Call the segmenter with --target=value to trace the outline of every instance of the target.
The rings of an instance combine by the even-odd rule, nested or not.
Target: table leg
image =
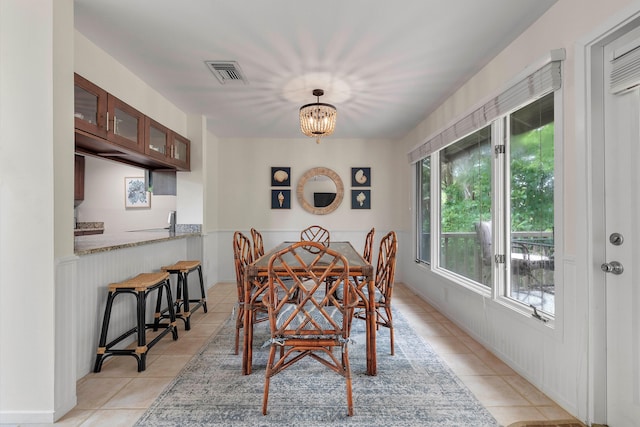
[[[253,324],[253,311],[249,309],[245,309],[244,335],[243,354],[243,370],[242,368],[243,375],[247,375],[251,374],[252,368],[252,340],[253,330],[252,332]],[[248,304],[245,304],[245,307],[248,307]]]
[[[254,313],[249,309],[251,296],[249,291],[250,287],[245,278],[244,288],[245,294],[243,306],[240,308],[244,310],[243,338],[242,359],[242,374],[247,375],[251,373],[251,356],[252,358],[251,349],[252,344],[251,342],[251,338],[249,331],[253,323],[252,314]]]
[[[368,289],[369,297],[367,303],[366,313],[367,335],[367,374],[373,376],[377,375],[377,361],[376,338],[376,315],[374,307],[372,303],[375,299],[375,285],[373,280],[368,280]]]

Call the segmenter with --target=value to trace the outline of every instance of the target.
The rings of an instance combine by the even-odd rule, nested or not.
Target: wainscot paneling
[[[92,372],[106,303],[108,284],[122,281],[141,273],[159,271],[162,266],[174,263],[179,260],[190,259],[202,252],[201,237],[178,239],[86,255],[79,257],[77,268],[76,293],[74,307],[76,314],[77,357],[76,370],[78,378]],[[136,320],[135,305],[132,297],[118,296],[113,305],[108,339],[112,339],[135,325]],[[156,295],[152,294],[147,306],[147,317],[149,322],[153,318],[154,304]],[[172,278],[172,289],[175,295],[176,280]],[[135,360],[131,358],[132,369],[136,369]],[[133,336],[122,345],[133,342]]]

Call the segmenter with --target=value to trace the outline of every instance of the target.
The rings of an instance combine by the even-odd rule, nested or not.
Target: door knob
[[[613,261],[609,263],[603,263],[601,266],[602,271],[606,273],[612,273],[616,275],[618,275],[622,274],[624,270],[623,266],[620,262],[616,261]]]

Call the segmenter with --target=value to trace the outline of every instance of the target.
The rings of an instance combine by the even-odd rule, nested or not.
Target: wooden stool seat
[[[135,357],[138,363],[138,372],[144,371],[146,367],[146,353],[162,338],[171,331],[174,340],[178,340],[178,334],[175,317],[174,302],[172,298],[168,272],[158,272],[156,273],[143,273],[122,282],[108,284],[107,300],[94,370],[95,373],[100,372],[103,362],[107,357],[114,356],[126,355]],[[115,297],[120,294],[130,294],[136,296],[137,306],[137,323],[134,327],[107,343],[108,330],[112,308]],[[158,290],[154,322],[146,324],[146,300],[149,292]],[[137,334],[137,348],[117,349],[113,347],[132,334]],[[166,300],[169,323],[160,323],[163,289],[166,291]],[[156,332],[160,327],[165,329],[161,332],[148,343],[146,341],[146,330],[151,328]]]
[[[206,294],[204,288],[202,270],[200,261],[196,260],[183,260],[171,265],[162,267],[161,270],[170,274],[176,274],[178,278],[177,283],[175,306],[176,317],[180,318],[184,321],[186,330],[191,330],[190,317],[193,312],[202,306],[205,313],[207,312]],[[188,274],[196,270],[198,271],[200,287],[200,299],[189,299]],[[165,316],[163,311],[162,315]]]

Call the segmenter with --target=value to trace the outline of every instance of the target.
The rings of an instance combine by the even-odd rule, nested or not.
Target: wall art
[[[144,177],[125,177],[125,208],[151,208],[151,193],[147,191],[145,179]]]
[[[371,190],[361,190],[359,189],[355,190],[351,189],[351,205],[352,209],[371,209]]]
[[[352,187],[371,187],[371,167],[354,167],[351,171],[352,183]]]
[[[271,186],[291,186],[290,167],[271,167]]]
[[[291,209],[291,190],[287,189],[283,189],[281,190],[277,189],[273,189],[271,192],[271,209]]]

